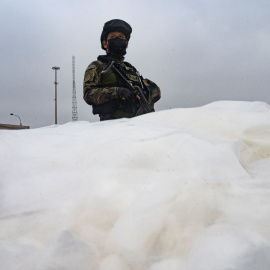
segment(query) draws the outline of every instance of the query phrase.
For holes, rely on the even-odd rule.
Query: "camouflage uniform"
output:
[[[84,81],[84,93],[83,97],[86,103],[93,106],[93,114],[99,114],[101,120],[124,118],[122,117],[129,118],[134,117],[139,107],[139,102],[137,101],[130,103],[119,98],[117,91],[120,87],[127,87],[126,82],[124,82],[122,78],[112,70],[105,73],[100,73],[106,69],[111,61],[115,61],[117,67],[133,85],[142,87],[137,70],[130,64],[121,60],[113,58],[111,55],[105,55],[103,56],[99,56],[97,60],[90,63],[85,72]],[[144,79],[141,77],[143,84],[143,90],[144,94],[147,99],[149,104],[154,108],[154,103],[160,99],[160,88],[155,83],[148,79]]]

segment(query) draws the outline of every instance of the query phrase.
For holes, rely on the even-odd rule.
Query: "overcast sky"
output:
[[[11,124],[19,124],[18,119],[9,113],[19,114],[23,124],[35,128],[54,124],[54,75],[53,66],[59,66],[58,77],[58,123],[61,124],[72,121],[72,55],[76,60],[76,75],[77,107],[79,120],[98,121],[98,117],[92,115],[92,108],[84,102],[82,96],[83,78],[86,67],[100,55],[104,53],[100,45],[100,35],[105,22],[112,19],[122,19],[128,22],[133,28],[126,59],[140,71],[144,77],[151,79],[161,87],[162,98],[156,105],[156,110],[202,106],[214,101],[223,100],[263,101],[270,104],[270,0],[163,0],[113,0],[82,0],[78,1],[60,0],[0,0],[0,69],[1,73],[0,88],[0,123]]]

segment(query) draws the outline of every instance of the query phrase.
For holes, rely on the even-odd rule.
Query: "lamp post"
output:
[[[22,126],[21,118],[19,116],[12,113],[10,113],[10,115],[18,117],[20,121],[20,126]]]
[[[55,70],[55,83],[54,81],[55,87],[55,124],[57,124],[57,83],[58,85],[57,78],[57,70],[61,69],[59,68],[61,67],[55,67],[57,66],[51,68],[54,70]]]

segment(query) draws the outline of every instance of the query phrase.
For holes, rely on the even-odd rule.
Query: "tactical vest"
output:
[[[143,78],[139,75],[135,67],[133,67],[130,63],[126,62],[121,62],[113,58],[108,55],[103,55],[98,57],[98,60],[105,64],[109,65],[113,60],[115,66],[125,77],[133,86],[140,86],[146,98],[151,105],[151,95],[147,87],[145,87],[142,83]],[[138,101],[131,103],[126,102],[119,99],[120,100],[113,100],[103,105],[93,106],[93,112],[100,114],[100,115],[109,114],[113,115],[115,111],[122,111],[130,115],[130,117],[135,115],[140,106]],[[123,78],[112,70],[108,70],[108,72],[101,74],[100,82],[102,86],[107,87],[124,87],[129,88],[128,84],[123,80]]]

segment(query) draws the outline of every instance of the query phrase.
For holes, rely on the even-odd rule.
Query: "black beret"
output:
[[[130,25],[124,21],[119,19],[114,19],[109,21],[104,24],[103,30],[101,34],[101,46],[105,51],[105,49],[102,44],[102,41],[107,39],[108,34],[115,31],[122,32],[126,37],[129,41],[132,30],[132,29]]]

